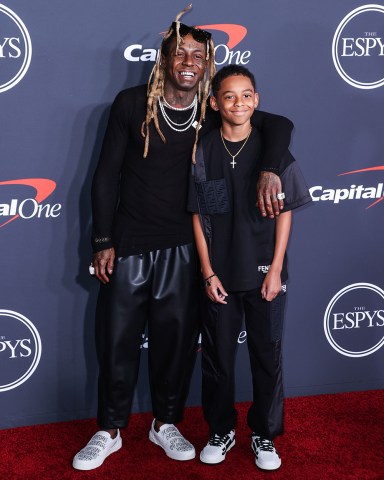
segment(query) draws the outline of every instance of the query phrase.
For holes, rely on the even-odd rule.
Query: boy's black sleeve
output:
[[[280,173],[280,176],[284,193],[285,193],[284,206],[283,212],[286,211],[293,210],[308,203],[312,200],[309,190],[304,177],[298,164],[290,152],[287,152],[282,161],[282,169]]]
[[[263,148],[263,153],[261,161],[261,170],[279,174],[281,163],[284,156],[288,150],[291,138],[291,133],[294,125],[289,119],[283,116],[277,115],[262,111],[255,110],[251,118],[251,122],[260,132],[262,136]]]

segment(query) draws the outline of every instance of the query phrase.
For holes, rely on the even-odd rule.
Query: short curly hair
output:
[[[222,81],[227,78],[231,76],[244,76],[248,78],[251,82],[254,89],[256,92],[256,82],[253,73],[249,71],[246,67],[239,65],[233,64],[235,65],[229,65],[224,67],[217,72],[214,76],[211,83],[212,92],[213,96],[216,96],[220,88]]]

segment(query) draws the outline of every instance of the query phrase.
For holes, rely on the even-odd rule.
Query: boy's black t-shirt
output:
[[[194,182],[191,182],[188,203],[189,212],[206,213],[201,208],[215,211],[228,212],[210,214],[211,235],[210,248],[212,269],[218,276],[228,291],[246,291],[260,287],[264,279],[274,254],[276,220],[262,217],[256,205],[257,198],[256,185],[260,167],[261,140],[258,131],[253,128],[250,137],[238,156],[235,158],[236,164],[234,168],[231,164],[232,158],[225,149],[218,128],[199,141],[199,149],[203,150],[207,187],[204,194],[199,186],[200,194],[197,194]],[[285,210],[290,210],[310,201],[310,195],[297,164],[288,153],[283,162],[280,173],[285,194]],[[239,150],[244,142],[230,142],[225,140],[228,149],[234,154]],[[283,282],[287,280],[287,261],[285,256],[281,277]],[[219,182],[224,178],[227,200]],[[211,189],[213,180],[216,186]],[[197,168],[202,168],[198,163]]]

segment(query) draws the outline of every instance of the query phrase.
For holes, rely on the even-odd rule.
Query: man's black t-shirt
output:
[[[146,115],[147,103],[146,86],[140,86],[120,92],[113,103],[98,166],[94,176],[92,192],[94,251],[114,246],[118,256],[124,256],[191,243],[193,239],[193,235],[190,215],[186,209],[188,175],[196,132],[194,128],[190,128],[184,132],[176,132],[167,125],[159,110],[158,117],[160,127],[166,139],[164,144],[151,121],[148,157],[143,159],[144,139],[141,133],[141,126]],[[182,123],[191,116],[191,110],[178,112],[167,108],[167,113],[176,123]],[[208,118],[202,128],[200,133],[209,128],[210,122]],[[195,117],[199,118],[199,110]]]

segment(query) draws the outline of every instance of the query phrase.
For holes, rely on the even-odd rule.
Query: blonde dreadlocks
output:
[[[166,140],[160,128],[158,117],[158,98],[164,95],[164,81],[165,77],[164,68],[161,62],[162,54],[167,55],[171,39],[175,36],[177,42],[176,49],[183,41],[180,32],[180,17],[192,7],[192,3],[176,16],[175,21],[164,36],[156,61],[148,82],[147,95],[147,109],[146,118],[142,125],[141,134],[145,138],[144,153],[143,157],[146,158],[149,150],[149,125],[153,119],[157,133],[165,144]],[[197,146],[199,129],[205,118],[206,108],[210,87],[211,81],[215,73],[214,52],[214,45],[210,36],[206,40],[206,55],[207,67],[205,71],[204,76],[199,83],[198,88],[198,97],[201,107],[199,120],[196,127],[196,131],[195,140],[192,153],[192,162],[195,163],[195,155]],[[198,31],[204,33],[204,31],[190,27],[190,31]]]

